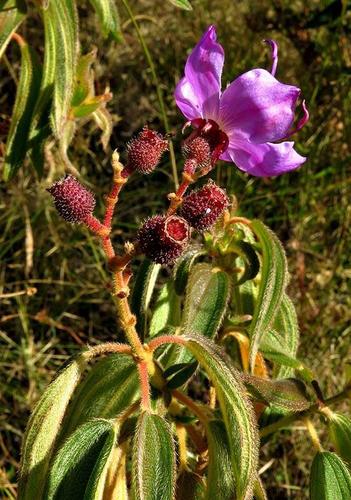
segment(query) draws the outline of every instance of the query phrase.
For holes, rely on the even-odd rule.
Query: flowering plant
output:
[[[113,184],[106,199],[104,219],[94,217],[95,196],[70,174],[48,188],[59,214],[68,222],[85,225],[100,239],[112,277],[113,293],[119,322],[127,343],[109,342],[88,348],[62,370],[43,395],[30,419],[23,445],[19,499],[125,499],[129,497],[140,499],[261,499],[266,497],[259,470],[260,437],[262,444],[275,433],[299,420],[305,425],[315,449],[311,472],[311,499],[343,499],[351,497],[351,476],[346,464],[351,462],[351,422],[347,417],[334,412],[329,407],[350,395],[350,383],[337,395],[326,398],[312,372],[297,355],[299,332],[294,305],[287,294],[288,272],[284,250],[276,235],[261,222],[239,216],[236,204],[221,187],[210,181],[187,194],[189,188],[214,169],[218,160],[234,161],[240,169],[257,176],[278,175],[300,166],[305,160],[293,148],[293,142],[276,143],[302,127],[309,115],[304,104],[304,117],[293,127],[294,115],[299,89],[279,82],[274,78],[277,59],[277,46],[273,41],[273,74],[261,69],[252,70],[239,77],[221,94],[220,79],[223,62],[223,49],[216,41],[216,30],[211,25],[190,55],[185,68],[185,75],[176,88],[176,102],[193,129],[183,141],[184,164],[181,183],[176,192],[168,194],[169,206],[166,212],[145,219],[133,242],[125,242],[123,254],[116,253],[111,237],[111,225],[121,190],[132,174],[151,174],[168,147],[167,139],[146,126],[129,144],[127,162],[123,166],[116,151],[112,156]],[[330,429],[330,438],[337,453],[323,450],[311,418],[317,412]],[[156,285],[161,265],[171,266],[168,279],[156,293]],[[146,255],[131,286],[133,257]]]

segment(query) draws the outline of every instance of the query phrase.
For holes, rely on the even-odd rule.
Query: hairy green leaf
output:
[[[147,329],[147,315],[151,298],[153,293],[158,274],[160,270],[161,266],[147,259],[145,259],[140,265],[134,284],[131,300],[131,308],[137,319],[137,330],[142,339],[146,335]]]
[[[121,31],[120,20],[115,0],[90,0],[90,2],[97,14],[102,28],[102,32],[105,37],[111,36],[113,38],[117,41],[121,41],[123,39]]]
[[[231,289],[231,282],[228,274],[213,268],[212,264],[201,263],[194,266],[190,274],[189,280],[187,285],[182,325],[182,329],[187,332],[191,331],[205,336],[210,338],[214,338],[221,324],[226,310]]]
[[[53,130],[56,137],[60,139],[64,131],[67,120],[69,120],[69,114],[74,88],[79,51],[78,28],[78,18],[76,4],[73,0],[51,0],[43,15],[49,18],[47,36],[50,36],[49,45],[51,52],[49,56],[50,62],[47,75],[49,81],[53,76],[52,71],[54,66],[56,76],[53,80],[53,106],[51,116],[51,121]]]
[[[26,16],[26,2],[23,0],[6,0],[1,2],[0,3],[0,59],[5,51],[8,44],[11,38],[11,35],[15,32]]]
[[[235,252],[239,254],[245,264],[245,268],[243,274],[235,285],[240,285],[246,281],[254,279],[257,275],[260,269],[260,265],[258,257],[255,250],[251,244],[245,241],[236,241],[234,248]]]
[[[185,384],[192,376],[195,372],[199,364],[196,361],[192,363],[181,363],[172,365],[164,371],[164,376],[167,380],[167,387],[170,389],[175,389]]]
[[[258,448],[259,442],[256,422],[253,410],[250,402],[246,395],[246,390],[242,382],[240,373],[233,367],[230,361],[214,342],[202,336],[191,334],[185,334],[186,346],[196,358],[207,374],[211,382],[215,387],[227,433],[230,447],[231,460],[236,484],[236,494],[238,500],[245,500],[251,498],[253,487],[256,477],[258,461]]]
[[[49,467],[49,463],[68,403],[81,377],[86,365],[83,357],[79,357],[64,369],[49,386],[42,396],[33,412],[28,424],[22,448],[21,471],[19,489],[19,500],[30,500],[42,498],[43,490],[47,473]]]
[[[34,112],[39,93],[41,78],[41,66],[35,52],[31,48],[28,44],[21,39],[19,43],[21,54],[21,70],[11,122],[6,145],[6,153],[4,165],[4,179],[7,180],[13,177],[22,164],[28,149],[28,140]]]
[[[230,449],[226,429],[224,423],[220,420],[210,420],[205,427],[208,444],[208,462],[207,485],[205,499],[210,500],[217,498],[224,500],[232,500],[235,496],[235,484],[231,459]]]
[[[80,385],[75,395],[69,408],[64,422],[62,435],[60,437],[60,442],[72,433],[78,426],[93,418],[114,418],[124,410],[138,398],[139,385],[137,372],[135,364],[131,358],[124,355],[116,354],[111,354],[107,357],[99,360],[91,368],[87,376]]]
[[[149,335],[151,337],[157,335],[168,326],[178,326],[180,322],[181,311],[180,310],[180,299],[175,292],[173,282],[170,280],[162,287],[155,305],[153,314],[150,322]]]
[[[45,499],[50,500],[97,500],[102,498],[109,460],[113,452],[118,437],[118,426],[112,421],[100,419],[95,419],[82,425],[73,433],[56,453],[48,478]]]
[[[144,412],[140,415],[133,443],[132,472],[132,490],[136,500],[170,500],[174,498],[176,475],[175,451],[173,437],[168,423],[161,417],[157,415]]]
[[[330,413],[329,429],[330,437],[333,444],[337,452],[346,463],[351,467],[351,422],[350,418],[344,415],[336,413]]]
[[[295,307],[291,300],[286,293],[284,293],[273,325],[274,328],[277,332],[284,340],[284,344],[292,357],[296,357],[299,341],[299,327]],[[281,366],[274,374],[275,378],[285,378],[292,375],[293,370],[287,366]]]
[[[266,403],[275,407],[296,412],[302,411],[308,408],[311,404],[310,400],[306,391],[306,387],[303,382],[297,379],[293,379],[273,380],[256,377],[245,373],[243,377],[245,384],[251,392],[253,396]]]
[[[185,291],[188,280],[189,274],[197,258],[206,253],[202,246],[198,245],[192,245],[184,251],[177,261],[173,271],[174,281],[174,286],[175,290],[178,295],[182,295]]]
[[[261,344],[260,350],[266,358],[280,366],[285,367],[289,367],[290,369],[297,370],[306,381],[311,382],[314,378],[313,373],[298,359],[290,353],[290,350],[283,336],[274,330],[270,330],[265,336]],[[277,370],[279,375],[281,370]],[[282,379],[287,377],[278,377]],[[289,371],[287,375],[290,375]]]
[[[254,366],[256,355],[260,346],[261,341],[265,334],[272,325],[278,311],[287,282],[288,277],[286,257],[282,246],[275,234],[260,221],[254,220],[250,226],[257,237],[261,248],[262,257],[261,262],[261,271],[259,291],[252,320],[249,331],[251,339],[250,352],[250,365]]]
[[[189,1],[187,0],[169,0],[170,2],[171,3],[176,6],[185,10],[192,10],[192,7]]]
[[[351,498],[351,476],[346,466],[338,456],[334,453],[324,451],[326,452],[318,452],[315,457],[312,464],[310,482],[310,500],[343,500]]]

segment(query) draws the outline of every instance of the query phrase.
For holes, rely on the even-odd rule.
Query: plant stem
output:
[[[151,412],[150,389],[148,372],[147,363],[141,360],[137,365],[139,375],[141,394],[141,401],[140,405],[143,411]]]
[[[190,410],[193,414],[197,416],[200,421],[205,424],[208,422],[208,417],[206,413],[206,410],[202,408],[199,404],[195,403],[193,400],[183,393],[177,390],[173,390],[172,393],[173,396]]]
[[[301,412],[286,416],[276,422],[261,429],[260,434],[261,438],[269,435],[272,433],[284,428],[288,427],[293,423],[298,420],[300,420],[319,411],[322,411],[321,403],[317,402],[307,409]],[[325,405],[328,406],[342,401],[346,399],[351,397],[351,387],[347,386],[342,392],[325,400]]]
[[[134,26],[141,45],[143,50],[151,72],[156,90],[159,103],[160,109],[164,124],[165,129],[168,134],[170,130],[165,107],[162,90],[155,68],[155,66],[152,57],[145,40],[139,28],[138,24],[131,8],[129,4],[128,0],[122,0],[123,3]],[[172,167],[173,179],[177,189],[179,183],[175,155],[172,141],[170,139],[169,144],[169,148],[171,160]]]
[[[311,438],[313,445],[317,452],[319,452],[323,451],[317,432],[315,427],[312,422],[309,418],[303,418],[304,422]]]

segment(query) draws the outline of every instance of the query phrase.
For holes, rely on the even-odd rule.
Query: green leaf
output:
[[[286,293],[284,293],[273,325],[274,328],[284,340],[284,344],[292,357],[296,357],[299,341],[299,327],[295,307],[293,303]],[[292,371],[287,365],[286,367],[282,366],[279,370],[276,370],[274,374],[275,378],[285,378],[292,375]]]
[[[63,427],[63,431],[60,437],[60,443],[75,430],[80,425],[85,422],[94,418],[114,418],[138,398],[139,385],[139,381],[135,364],[131,358],[124,355],[116,354],[110,354],[110,355],[96,362],[92,367],[86,378],[80,385],[73,399],[66,416]]]
[[[26,2],[23,0],[5,0],[0,3],[0,60],[4,53],[13,33],[14,33],[25,18],[27,10],[26,7]]]
[[[147,259],[145,259],[140,265],[134,284],[131,300],[131,308],[137,319],[137,330],[142,339],[147,334],[147,319],[149,306],[156,282],[161,266]]]
[[[245,269],[241,277],[235,285],[239,285],[255,278],[259,272],[260,266],[259,260],[255,250],[251,244],[245,241],[237,241],[233,247],[233,249],[243,260],[245,264]]]
[[[207,486],[205,499],[210,500],[216,498],[223,500],[232,500],[235,496],[235,483],[233,473],[229,443],[224,423],[220,420],[210,420],[205,427],[208,444],[208,463]]]
[[[262,255],[261,264],[261,271],[259,291],[252,320],[249,331],[251,340],[250,351],[250,365],[254,366],[256,355],[260,346],[261,340],[272,325],[279,308],[286,285],[288,277],[286,257],[282,246],[275,234],[260,221],[254,220],[251,225],[252,230],[256,235],[261,248]]]
[[[118,432],[118,426],[112,421],[96,419],[82,425],[72,434],[55,455],[50,471],[46,488],[47,490],[45,498],[49,500],[101,500],[108,467],[109,460],[117,440]]]
[[[173,437],[168,423],[161,417],[157,415],[144,412],[140,415],[133,443],[132,472],[132,490],[136,500],[170,500],[174,498],[174,494],[176,477],[176,468],[175,451]]]
[[[351,498],[351,476],[346,466],[338,456],[334,453],[324,451],[326,452],[318,452],[315,457],[312,464],[310,482],[310,500],[345,500]]]
[[[266,403],[274,406],[278,408],[296,412],[302,411],[310,407],[311,402],[306,391],[306,387],[303,382],[297,379],[293,379],[273,380],[256,377],[245,373],[243,377],[245,384],[249,389],[253,396]]]
[[[178,7],[184,10],[192,10],[192,7],[189,1],[187,0],[170,0],[168,1],[177,7]]]
[[[22,448],[21,472],[20,476],[19,493],[19,500],[29,500],[42,498],[43,490],[50,460],[56,440],[58,434],[60,430],[65,412],[70,399],[81,377],[86,365],[83,355],[65,368],[49,386],[42,396],[33,412],[28,424]]]
[[[350,418],[344,415],[336,413],[330,413],[329,429],[330,437],[333,444],[337,452],[344,461],[351,467],[351,422]]]
[[[170,389],[175,389],[185,384],[192,376],[195,372],[199,364],[196,361],[192,363],[181,363],[172,365],[164,371],[164,376],[167,380],[167,387]]]
[[[15,102],[12,114],[11,124],[7,140],[4,167],[4,179],[8,180],[13,177],[22,164],[26,155],[28,148],[28,140],[34,112],[39,93],[41,78],[41,66],[35,52],[31,48],[26,42],[22,41],[19,43],[21,52],[21,69],[19,81],[17,88]]]
[[[115,0],[90,0],[90,2],[93,7],[98,15],[99,21],[102,27],[102,32],[105,37],[111,36],[113,38],[117,41],[121,41],[123,39],[121,31],[120,20]]]
[[[183,252],[183,253],[178,259],[174,268],[173,274],[174,278],[174,286],[175,290],[178,295],[182,295],[184,293],[188,280],[189,274],[197,258],[206,253],[202,246],[198,245],[192,245]]]
[[[194,332],[210,338],[214,338],[222,322],[226,310],[231,289],[231,282],[228,274],[222,271],[213,268],[212,264],[201,263],[194,266],[191,272],[187,286],[182,325],[182,329],[187,332]]]
[[[291,354],[289,348],[284,339],[279,333],[274,330],[270,330],[265,336],[261,344],[260,350],[266,358],[282,367],[287,367],[294,370],[287,371],[289,377],[291,371],[297,370],[306,381],[311,382],[314,378],[313,374],[301,361]],[[280,372],[284,370],[277,369],[279,378],[287,378],[280,376]]]
[[[186,346],[195,357],[206,372],[211,382],[215,387],[229,442],[231,459],[236,485],[237,500],[244,500],[251,498],[253,487],[256,477],[258,461],[258,451],[259,441],[256,421],[252,406],[246,394],[246,389],[242,382],[240,373],[232,366],[231,362],[213,341],[202,336],[191,334],[185,334]]]
[[[74,88],[79,49],[78,30],[78,16],[75,2],[72,0],[51,0],[48,7],[44,12],[44,15],[50,18],[49,24],[52,31],[50,33],[50,46],[52,53],[50,56],[50,62],[54,56],[56,78],[54,78],[53,97],[53,106],[51,116],[52,127],[56,138],[60,139],[64,131],[66,122],[68,120]],[[54,68],[51,63],[50,71]]]
[[[205,493],[205,487],[203,479],[199,475],[192,471],[188,470],[181,470],[177,479],[176,490],[176,500],[203,500]]]
[[[168,326],[178,326],[180,322],[180,299],[175,292],[172,280],[170,280],[162,287],[155,305],[153,314],[150,322],[149,335],[151,337],[157,335]]]

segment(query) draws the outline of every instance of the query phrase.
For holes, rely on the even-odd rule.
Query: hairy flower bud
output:
[[[168,149],[168,142],[158,133],[145,126],[138,136],[132,139],[128,146],[128,161],[126,169],[132,171],[136,170],[140,173],[147,174],[151,173],[157,166],[163,153]]]
[[[95,206],[96,201],[93,193],[85,188],[76,178],[71,175],[66,175],[65,177],[55,183],[49,188],[46,190],[53,196],[55,206],[62,218],[71,223],[83,223],[89,215],[91,216]]]
[[[208,141],[202,137],[197,137],[192,140],[184,143],[182,150],[186,160],[185,170],[188,170],[190,165],[192,165],[196,168],[208,167],[211,163],[211,150],[210,145]]]
[[[184,198],[181,208],[180,213],[183,218],[187,220],[192,227],[200,231],[206,230],[208,228],[213,225],[229,204],[229,200],[224,190],[218,187],[213,181],[209,181],[207,184],[198,190],[194,191]]]
[[[146,220],[138,232],[137,238],[141,249],[144,254],[156,263],[165,264],[171,263],[181,254],[188,242],[190,233],[190,229],[188,223],[182,218],[176,215],[168,216],[156,215]]]

